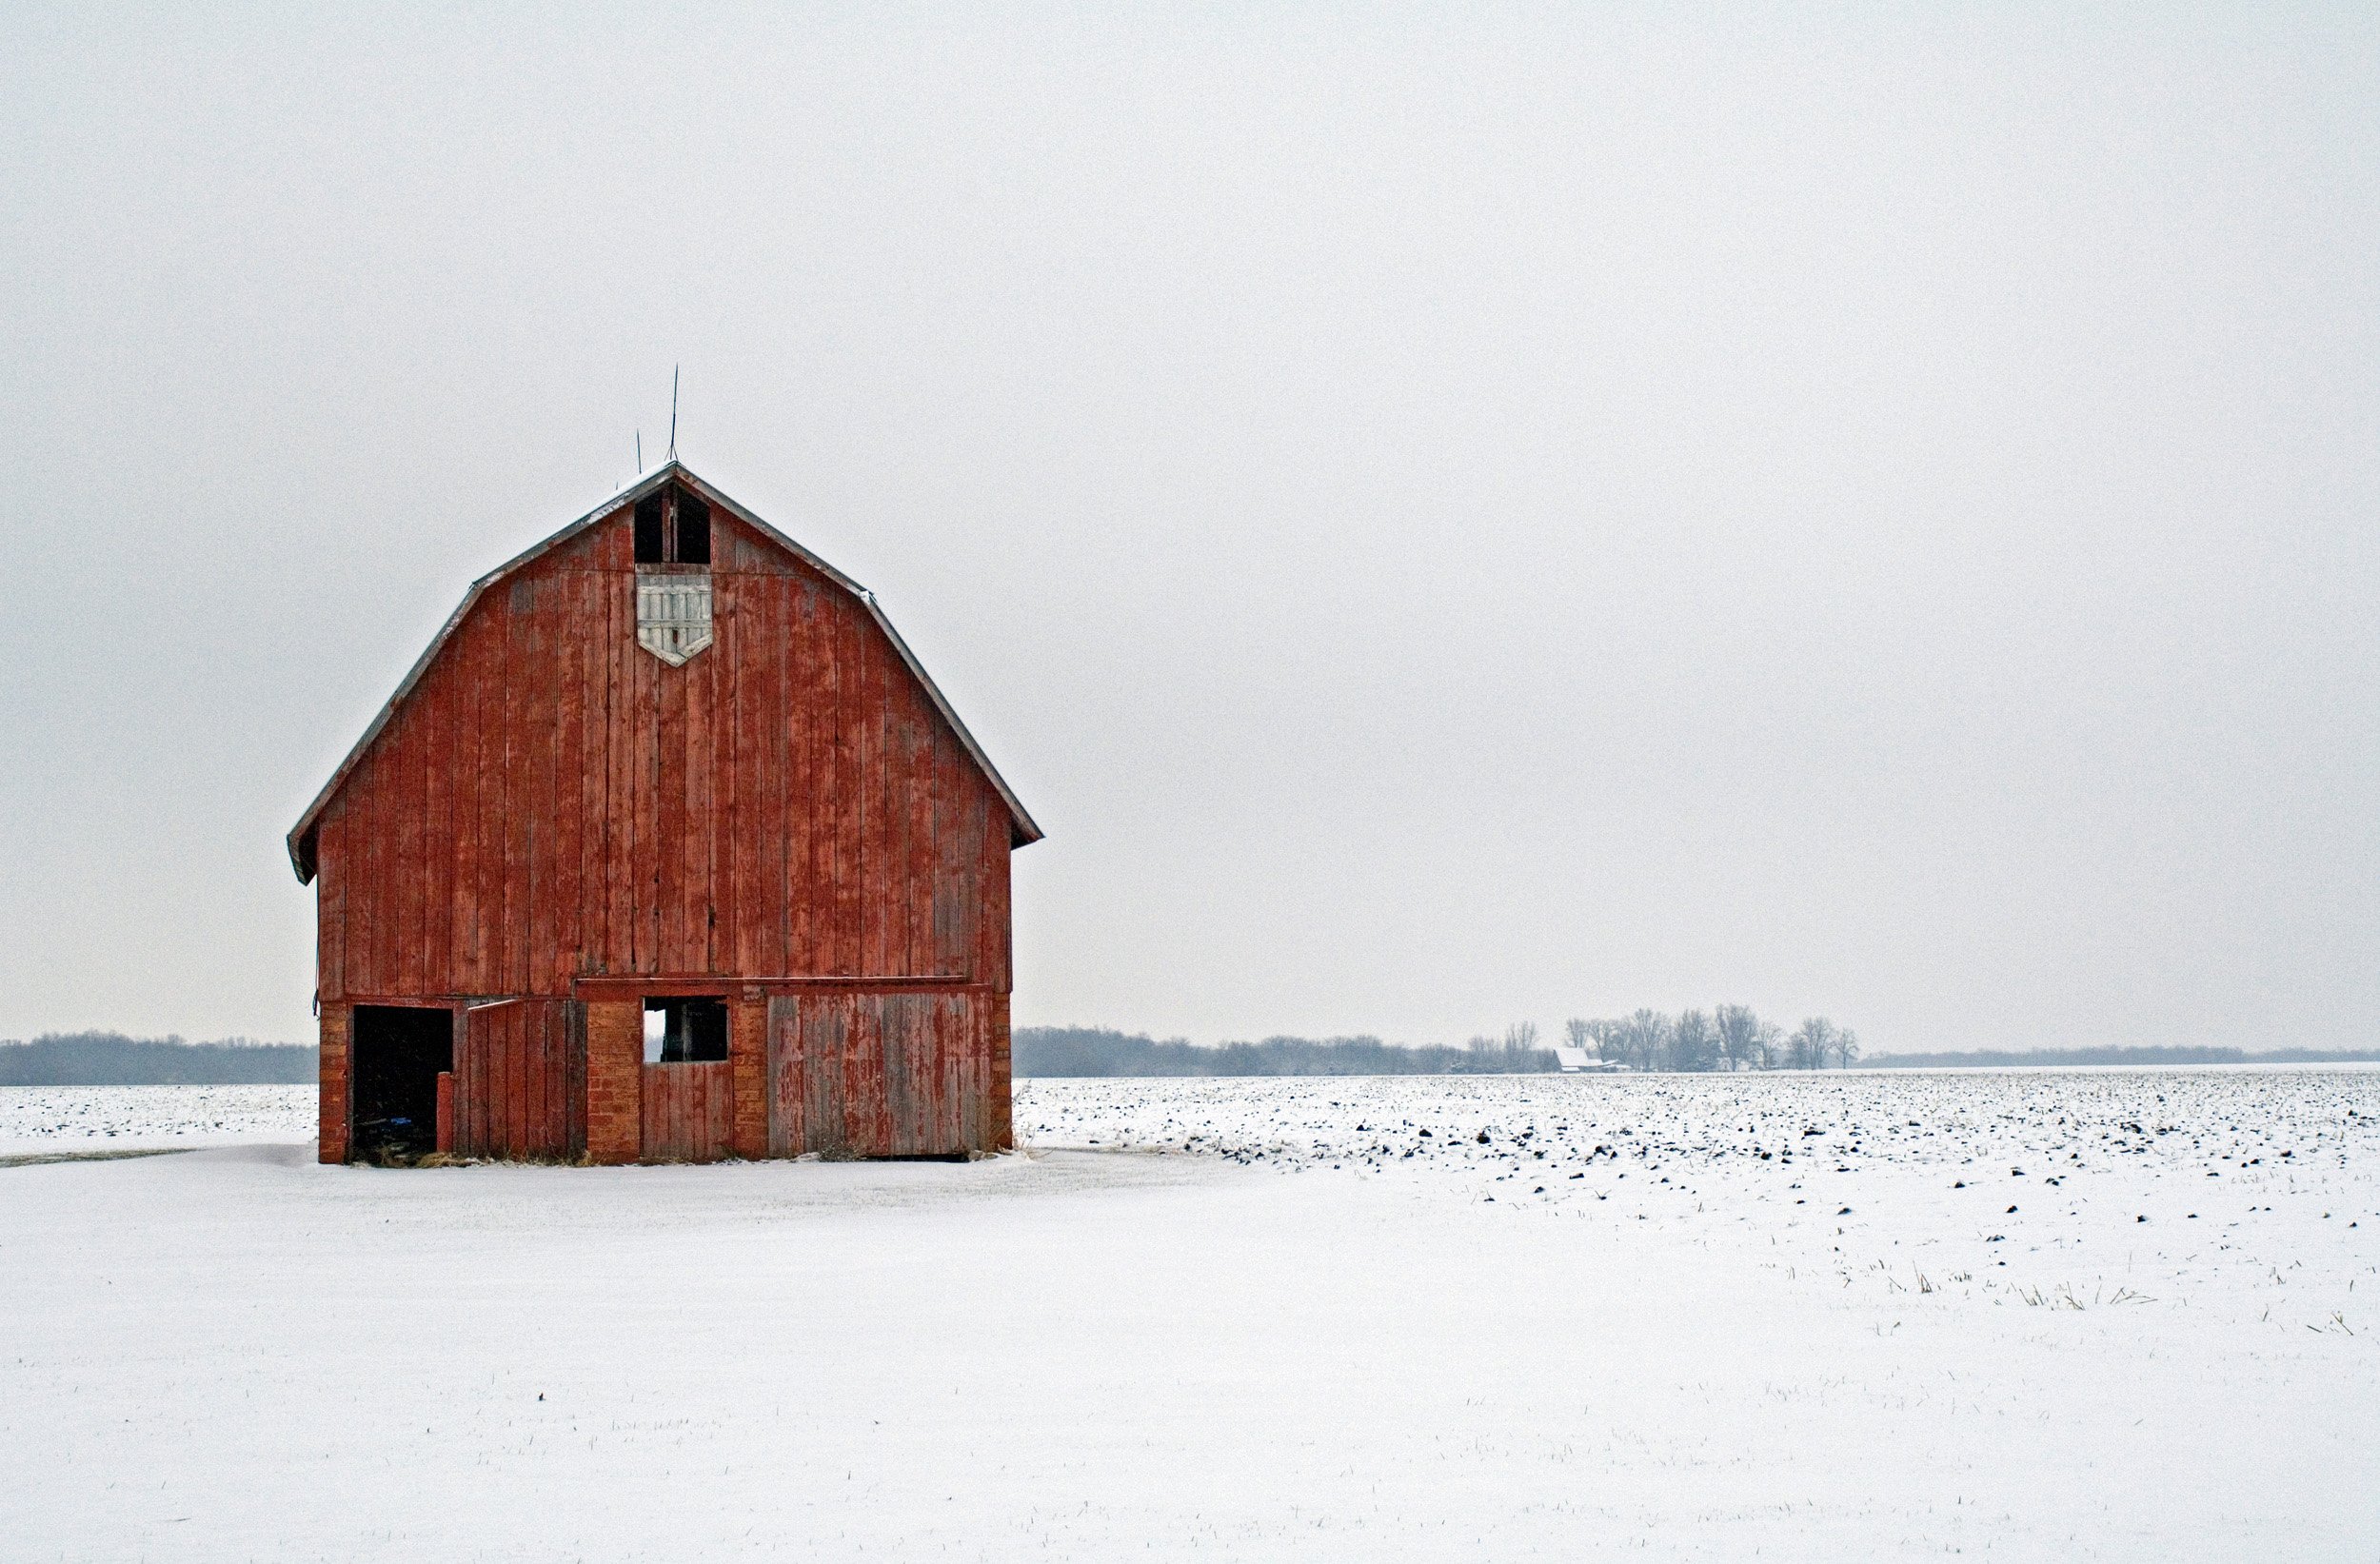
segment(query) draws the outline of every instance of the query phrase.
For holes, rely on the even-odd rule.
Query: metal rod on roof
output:
[[[668,451],[669,460],[674,461],[676,457],[676,441],[678,415],[679,386],[679,366],[673,364],[672,397],[672,406]]]
[[[644,470],[641,454],[641,428],[636,431],[635,440],[635,472],[640,476]]]

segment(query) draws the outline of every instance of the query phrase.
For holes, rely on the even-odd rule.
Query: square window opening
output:
[[[644,1002],[644,1058],[646,1064],[722,1062],[728,1059],[728,1021],[726,1001],[717,998],[646,999]]]

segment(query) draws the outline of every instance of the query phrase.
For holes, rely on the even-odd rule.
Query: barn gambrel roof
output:
[[[287,841],[293,867],[302,884],[313,880],[315,833],[324,812],[483,596],[493,585],[611,515],[674,481],[742,522],[861,602],[1012,815],[1012,844],[1022,845],[1041,840],[1043,834],[883,610],[875,595],[672,459],[616,492],[589,512],[475,581],[461,603],[288,834]]]

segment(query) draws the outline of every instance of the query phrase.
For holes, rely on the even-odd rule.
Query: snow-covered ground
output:
[[[166,1158],[0,1167],[0,1555],[10,1559],[783,1558],[1673,1558],[2372,1559],[2380,1534],[2380,1070],[2210,1070],[1734,1078],[1024,1081],[1018,1098],[1029,1155],[965,1165],[766,1164],[662,1169],[326,1170],[310,1162],[310,1095],[279,1087],[0,1093],[0,1146],[21,1153],[282,1136]]]
[[[0,1158],[249,1143],[286,1143],[314,1136],[317,1095],[312,1086],[267,1085],[220,1085],[216,1086],[0,1087]]]

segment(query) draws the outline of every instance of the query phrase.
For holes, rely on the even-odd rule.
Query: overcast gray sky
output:
[[[1211,1040],[1285,1031],[1444,1042],[1523,1020],[1741,1000],[1786,1022],[1826,1012],[1881,1049],[2168,1042],[2372,1045],[2380,985],[2380,18],[2374,8],[855,8],[325,17],[308,9],[145,17],[13,4],[0,22],[0,465],[12,504],[0,650],[0,1037],[81,1026],[307,1038],[313,896],[290,876],[280,838],[474,577],[596,503],[664,437],[671,364],[684,365],[682,452],[696,468],[874,589],[1050,834],[1018,858],[1018,1022],[1099,1022]]]

